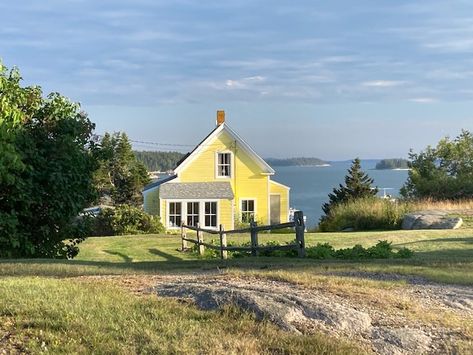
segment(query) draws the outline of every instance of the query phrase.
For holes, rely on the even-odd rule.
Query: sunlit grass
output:
[[[13,334],[15,343],[22,344],[23,350],[35,353],[45,352],[70,354],[75,353],[139,354],[148,353],[162,354],[175,353],[195,354],[210,353],[220,354],[292,353],[337,353],[342,354],[361,353],[360,348],[346,341],[334,340],[324,335],[296,335],[284,332],[267,321],[259,322],[251,315],[230,307],[217,311],[201,311],[191,304],[182,303],[169,299],[161,299],[154,295],[136,296],[108,282],[91,282],[71,279],[29,278],[12,277],[0,280],[0,323],[5,324],[3,330]]]

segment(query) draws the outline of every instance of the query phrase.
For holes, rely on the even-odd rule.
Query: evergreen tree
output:
[[[361,163],[359,158],[357,158],[352,161],[352,166],[348,169],[348,173],[345,177],[345,185],[340,184],[338,188],[334,188],[332,192],[328,195],[329,201],[322,206],[322,209],[325,214],[321,219],[322,220],[326,219],[329,215],[331,210],[335,205],[359,198],[374,197],[378,192],[378,187],[373,188],[372,185],[375,181],[367,175],[361,168]]]
[[[95,179],[96,185],[100,193],[101,199],[111,198],[114,204],[128,204],[138,206],[142,205],[142,196],[141,192],[144,186],[150,182],[146,167],[141,162],[137,160],[133,152],[130,141],[125,133],[115,133],[112,135],[106,133],[102,139],[100,151],[100,167],[96,174]]]

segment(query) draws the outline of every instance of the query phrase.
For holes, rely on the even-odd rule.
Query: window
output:
[[[172,227],[177,227],[181,226],[181,202],[170,202],[169,205],[169,226]]]
[[[253,200],[242,200],[241,203],[241,210],[242,222],[248,223],[254,220],[255,214],[255,201]]]
[[[187,225],[192,226],[196,226],[199,221],[199,202],[187,202]]]
[[[205,202],[205,214],[204,212],[205,220],[205,226],[208,227],[217,227],[217,202]]]
[[[231,153],[218,153],[217,156],[217,176],[220,177],[230,177],[231,175]]]

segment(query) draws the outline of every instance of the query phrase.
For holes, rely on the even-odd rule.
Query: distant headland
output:
[[[331,165],[326,161],[322,160],[318,158],[310,157],[296,157],[294,158],[277,159],[275,158],[266,158],[265,160],[269,165],[274,166],[327,166]]]

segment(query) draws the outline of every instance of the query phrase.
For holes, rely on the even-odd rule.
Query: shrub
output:
[[[384,241],[380,241],[375,245],[366,249],[360,245],[355,245],[354,247],[335,250],[329,243],[319,243],[315,246],[306,248],[306,258],[323,260],[324,259],[340,259],[344,260],[361,259],[377,259],[400,258],[408,258],[412,257],[413,253],[410,249],[403,247],[397,253],[393,250],[390,242]],[[296,257],[298,254],[296,250],[274,250],[272,251],[261,251],[259,255],[271,257]],[[206,248],[203,258],[214,258],[220,256],[220,251]],[[246,251],[237,251],[228,253],[234,258],[250,256],[252,252]],[[294,244],[296,241],[288,242],[283,244],[276,241],[270,241],[265,244],[267,246],[274,246],[290,244]],[[212,239],[210,244],[219,246],[219,241]],[[198,248],[196,244],[191,248],[194,253],[198,253]],[[251,243],[247,242],[239,245],[249,247]],[[229,242],[228,246],[238,246]]]
[[[409,206],[401,202],[394,202],[384,199],[374,197],[372,198],[367,198],[352,200],[348,202],[334,206],[327,217],[319,223],[319,230],[324,232],[333,231],[341,231],[349,228],[355,230],[388,230],[399,229],[405,214],[409,212]]]
[[[96,217],[88,217],[91,230],[91,235],[98,236],[105,236],[148,233],[160,233],[164,231],[164,227],[163,226],[157,217],[148,214],[139,208],[127,205],[120,205],[115,208],[104,208]]]
[[[324,243],[324,244],[319,243],[314,247],[312,247],[306,248],[306,255],[308,258],[319,259],[329,259],[334,257],[335,253],[335,251],[333,247],[328,243]]]

